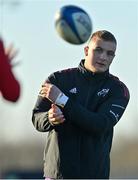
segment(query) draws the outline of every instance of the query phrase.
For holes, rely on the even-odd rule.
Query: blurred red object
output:
[[[14,74],[12,70],[11,60],[8,55],[9,54],[6,54],[3,41],[4,40],[0,39],[0,91],[2,95],[4,98],[5,99],[12,102],[16,102],[19,98],[20,94],[20,85]]]

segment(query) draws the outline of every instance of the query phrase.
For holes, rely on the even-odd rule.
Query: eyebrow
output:
[[[97,48],[104,50],[105,50],[105,49],[99,46],[98,46],[96,47],[95,48],[95,49],[99,49]],[[107,50],[105,51],[109,51],[116,52],[114,50]]]
[[[115,51],[111,50],[106,50],[107,54],[110,53],[112,54],[110,55],[115,55]],[[104,50],[102,47],[98,46],[97,47],[96,46],[94,50],[99,49]]]

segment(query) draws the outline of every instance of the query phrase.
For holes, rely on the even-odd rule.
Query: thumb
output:
[[[58,106],[54,104],[52,104],[51,107],[52,108],[54,112],[60,112],[60,110]]]
[[[51,104],[51,108],[56,109],[57,106],[55,104]]]

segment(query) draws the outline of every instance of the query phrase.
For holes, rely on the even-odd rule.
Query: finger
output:
[[[41,85],[41,87],[45,87],[45,83]]]
[[[42,90],[40,90],[39,95],[45,95],[46,93]]]
[[[51,108],[55,108],[57,106],[55,104],[51,104]]]
[[[61,119],[62,118],[63,120],[64,116],[62,112],[58,112],[58,113],[53,111],[51,108],[48,112],[49,119],[50,118]]]
[[[19,61],[11,64],[13,68],[14,67],[20,65],[22,63]]]
[[[58,111],[61,115],[62,113],[62,112],[58,106],[54,104],[51,104],[51,109],[52,109],[56,112],[58,113]]]
[[[59,116],[64,114],[63,113],[58,107],[53,109],[52,107],[50,113],[53,112],[51,113],[55,114],[55,116]]]
[[[10,54],[13,49],[13,44],[11,44],[6,48],[5,49],[5,54]]]
[[[53,119],[52,117],[53,121],[57,121],[58,122],[64,119],[65,119],[63,115],[59,116],[58,116],[54,118]]]
[[[39,91],[39,94],[47,94],[48,90],[44,87],[40,89],[42,90]]]
[[[53,118],[58,119],[64,118],[64,115],[62,113],[58,113],[58,114],[50,111],[48,114],[49,118]]]
[[[53,124],[60,124],[64,122],[66,120],[64,119],[57,119],[59,120],[53,118],[52,120],[51,118],[50,122]]]
[[[41,85],[43,86],[41,87],[45,87],[49,88],[53,85],[49,83],[45,83]]]
[[[38,96],[40,96],[44,98],[46,98],[45,95],[41,94],[38,94]]]
[[[61,124],[61,122],[51,122],[52,125],[57,125]]]
[[[42,94],[47,94],[47,92],[46,91],[41,89],[39,93]]]
[[[44,86],[40,89],[45,91],[49,90],[47,89],[50,89],[45,86]]]
[[[17,55],[19,51],[17,50],[15,51],[13,51],[8,54],[7,55],[10,61],[12,61]]]
[[[5,53],[8,57],[10,61],[14,59],[17,55],[19,51],[20,50],[15,50],[13,44],[12,44],[7,48],[5,48]]]
[[[64,121],[60,121],[62,122],[52,122],[52,124],[57,125],[64,123]]]
[[[49,94],[50,90],[50,89],[46,87],[42,87],[41,92],[47,94]]]

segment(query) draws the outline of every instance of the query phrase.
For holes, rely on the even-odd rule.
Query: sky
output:
[[[131,98],[127,108],[122,118],[115,127],[115,138],[121,137],[130,138],[138,137],[137,131],[138,123],[137,116],[138,118],[138,51],[138,2],[135,0],[118,0],[114,1],[96,0],[17,0],[0,0],[0,34],[3,38],[6,46],[13,42],[15,49],[19,49],[19,53],[14,62],[21,62],[18,66],[13,69],[14,72],[21,84],[21,96],[18,102],[14,104],[7,101],[0,97],[0,112],[1,116],[0,121],[0,142],[14,143],[26,141],[32,141],[32,139],[39,140],[44,137],[45,133],[40,133],[35,130],[31,121],[32,110],[35,104],[41,85],[50,74],[55,71],[78,66],[80,60],[84,58],[84,52],[83,50],[87,42],[81,45],[73,45],[68,43],[59,37],[55,28],[55,14],[62,6],[71,4],[76,5],[84,9],[89,15],[92,21],[93,27],[93,32],[101,29],[105,29],[112,32],[116,37],[118,44],[115,58],[110,68],[110,72],[116,76],[128,86]]]

